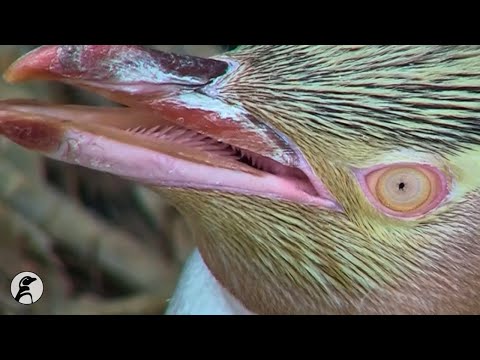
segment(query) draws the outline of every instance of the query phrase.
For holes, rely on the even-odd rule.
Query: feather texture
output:
[[[214,86],[217,93],[225,102],[243,107],[260,120],[268,123],[286,134],[298,145],[318,175],[345,211],[339,214],[287,202],[226,194],[177,190],[165,193],[193,223],[204,259],[220,282],[251,310],[260,313],[466,313],[480,311],[480,251],[480,46],[244,46],[221,57],[237,64],[236,70]],[[386,216],[370,205],[351,170],[398,161],[409,161],[433,164],[453,178],[453,185],[448,199],[432,212],[416,220],[401,220]]]

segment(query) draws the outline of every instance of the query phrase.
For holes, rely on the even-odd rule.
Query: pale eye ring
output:
[[[439,205],[442,200],[446,197],[449,189],[449,181],[446,175],[438,169],[430,165],[410,163],[399,163],[390,165],[380,166],[358,172],[358,176],[361,186],[367,197],[373,205],[387,214],[399,217],[414,217],[422,215]]]

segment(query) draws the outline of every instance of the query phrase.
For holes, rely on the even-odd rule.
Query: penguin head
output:
[[[24,286],[28,286],[29,285],[33,282],[37,280],[38,279],[28,276],[26,276],[22,278],[20,282],[20,285]]]

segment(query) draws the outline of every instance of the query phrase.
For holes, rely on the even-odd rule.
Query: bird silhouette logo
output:
[[[31,305],[35,303],[41,296],[43,292],[43,284],[39,276],[33,273],[29,272],[23,272],[16,275],[11,284],[11,289],[12,297],[19,303],[26,305]]]

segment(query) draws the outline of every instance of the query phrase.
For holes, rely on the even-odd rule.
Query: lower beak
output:
[[[337,209],[337,205],[322,185],[315,177],[302,155],[286,136],[255,118],[242,108],[207,95],[235,71],[236,64],[228,59],[206,59],[168,54],[135,46],[44,46],[22,57],[6,71],[5,80],[12,82],[38,79],[59,81],[95,92],[127,107],[100,108],[96,107],[43,104],[32,101],[0,101],[0,134],[29,149],[41,152],[51,158],[110,173],[147,185],[217,190],[279,198],[317,205],[331,209]]]

